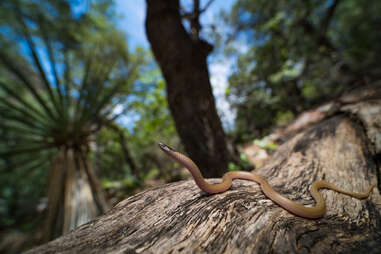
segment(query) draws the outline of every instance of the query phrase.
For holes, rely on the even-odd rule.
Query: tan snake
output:
[[[306,207],[283,196],[272,188],[269,184],[266,179],[259,175],[251,172],[237,171],[229,172],[223,175],[221,183],[215,184],[210,184],[205,181],[198,167],[191,159],[168,146],[162,143],[158,143],[159,147],[168,155],[173,159],[178,162],[189,170],[199,188],[204,192],[212,194],[224,192],[231,187],[233,179],[242,179],[249,180],[259,183],[264,194],[275,203],[292,213],[298,216],[311,219],[315,219],[324,216],[326,209],[325,200],[318,190],[321,188],[327,188],[354,197],[361,199],[368,198],[375,185],[372,185],[366,193],[356,193],[343,190],[328,182],[324,181],[315,181],[311,186],[311,193],[316,202],[315,207]]]

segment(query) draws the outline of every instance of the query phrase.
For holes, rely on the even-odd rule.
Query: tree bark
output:
[[[166,87],[169,106],[178,132],[186,151],[200,167],[206,177],[216,177],[221,175],[228,166],[228,162],[234,159],[229,151],[224,132],[219,116],[218,116],[210,82],[206,58],[212,49],[211,45],[200,39],[192,39],[182,24],[178,0],[159,1],[153,0],[147,0],[146,32],[153,52],[166,81]]]
[[[46,221],[44,227],[43,237],[42,241],[47,242],[70,231],[72,229],[89,221],[98,215],[103,213],[109,210],[110,206],[107,201],[104,191],[86,155],[79,151],[75,151],[71,149],[62,148],[53,160],[49,178],[48,199],[48,205]]]
[[[369,92],[355,91],[350,95],[340,99],[341,106],[333,115],[296,134],[280,147],[266,165],[254,171],[267,178],[272,187],[291,199],[308,206],[313,206],[314,202],[309,193],[310,184],[317,180],[325,180],[345,189],[362,193],[372,184],[378,184],[368,199],[360,200],[329,190],[321,190],[326,200],[327,211],[324,217],[314,220],[294,216],[265,197],[256,183],[242,180],[235,180],[231,189],[221,194],[211,195],[204,193],[190,180],[169,184],[144,191],[121,202],[107,213],[63,236],[27,253],[365,253],[379,253],[381,246],[381,197],[379,192],[381,185],[380,169],[381,165],[381,85]],[[210,182],[216,183],[220,180],[210,178]]]

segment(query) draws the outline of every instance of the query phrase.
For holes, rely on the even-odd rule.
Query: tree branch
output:
[[[108,126],[108,127],[118,133],[119,137],[119,141],[123,152],[123,156],[125,161],[130,168],[131,172],[134,176],[138,176],[138,169],[135,162],[134,161],[130,154],[126,141],[126,137],[124,132],[120,127],[115,124],[111,123],[110,123],[106,125]]]
[[[321,21],[320,26],[320,34],[326,36],[326,33],[330,23],[334,15],[335,11],[336,10],[338,5],[340,2],[340,0],[334,0],[330,7],[328,9],[324,17]]]

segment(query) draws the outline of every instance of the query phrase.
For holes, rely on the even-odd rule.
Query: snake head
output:
[[[161,142],[158,142],[158,146],[163,150],[169,152],[175,152],[175,150],[167,145]]]

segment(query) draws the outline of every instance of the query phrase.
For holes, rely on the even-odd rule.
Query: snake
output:
[[[181,153],[176,151],[166,144],[159,142],[158,145],[169,157],[176,161],[189,170],[197,186],[203,191],[210,194],[215,194],[225,192],[231,187],[233,179],[240,179],[253,181],[259,184],[264,195],[275,203],[282,207],[289,212],[297,216],[309,219],[315,219],[323,217],[326,211],[326,206],[325,201],[322,195],[318,190],[322,188],[330,189],[343,194],[360,199],[364,199],[369,197],[373,189],[377,185],[373,184],[366,193],[357,193],[344,190],[326,181],[322,180],[313,182],[311,186],[310,192],[316,203],[314,207],[307,207],[291,200],[283,196],[271,187],[267,180],[262,176],[252,172],[240,171],[231,171],[224,174],[221,183],[213,184],[209,184],[204,178],[198,166],[188,157]]]

